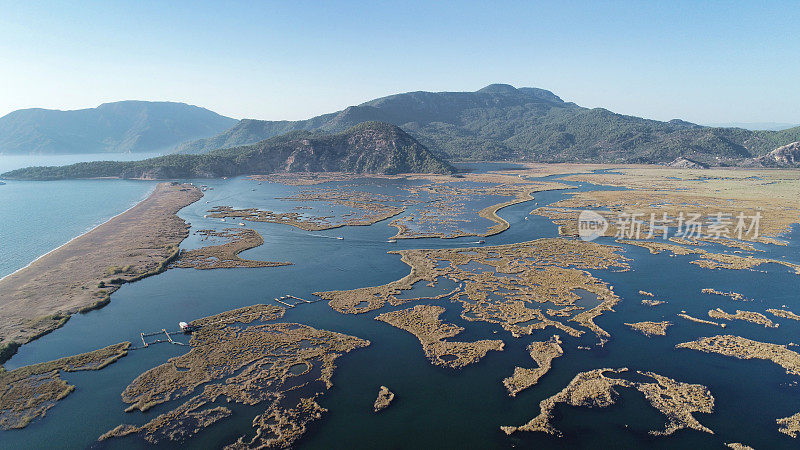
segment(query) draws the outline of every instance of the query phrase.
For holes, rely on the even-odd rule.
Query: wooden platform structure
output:
[[[283,305],[287,307],[292,308],[300,304],[307,303],[314,303],[321,300],[311,301],[298,297],[288,294],[284,295],[284,296],[274,299],[274,301]],[[289,301],[293,301],[290,304]]]
[[[172,339],[171,335],[185,334],[181,331],[168,332],[165,328],[160,331],[148,333],[139,333],[143,344],[142,348],[146,348],[150,345],[161,343],[172,343],[170,344],[185,346],[186,344],[176,341]],[[156,339],[149,342],[146,338],[155,336],[165,336],[167,339]]]

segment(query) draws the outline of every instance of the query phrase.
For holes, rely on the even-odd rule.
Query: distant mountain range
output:
[[[703,125],[711,127],[734,128],[741,128],[754,131],[759,130],[779,131],[800,126],[800,124],[796,123],[759,122],[730,122],[728,123],[708,123]]]
[[[0,118],[0,154],[65,154],[168,151],[181,142],[215,135],[237,124],[237,120],[222,116],[206,109],[181,103],[167,102],[123,101],[103,104],[95,108],[67,111],[40,109],[17,110]]]
[[[9,147],[19,151],[42,152],[68,148],[85,151],[89,144],[76,144],[90,134],[115,135],[104,140],[95,137],[93,146],[101,151],[151,151],[173,146],[176,153],[203,154],[217,149],[244,146],[295,131],[306,131],[319,135],[340,133],[362,122],[383,122],[400,127],[441,159],[454,160],[521,160],[547,162],[640,163],[667,164],[681,157],[706,165],[757,165],[766,160],[758,158],[777,148],[800,140],[800,126],[778,131],[707,127],[677,119],[665,122],[618,114],[601,108],[588,109],[566,101],[549,91],[535,88],[517,88],[504,84],[493,84],[474,92],[410,92],[376,99],[335,112],[299,121],[267,121],[247,119],[236,122],[200,108],[185,111],[174,104],[163,104],[127,102],[104,105],[94,110],[72,111],[61,114],[97,114],[108,109],[130,109],[136,104],[150,113],[110,115],[89,122],[76,120],[37,119],[31,110],[19,111],[0,119],[0,152]],[[15,118],[15,133],[9,133],[8,118],[24,112],[27,119]],[[154,105],[169,105],[177,110],[164,114]],[[199,139],[187,138],[189,130],[207,136]],[[99,127],[120,132],[89,133]],[[215,126],[225,130],[211,133]],[[163,126],[169,119],[174,126]]]
[[[494,84],[474,92],[412,92],[380,98],[336,112],[300,121],[277,121],[243,120],[232,128],[214,137],[188,142],[178,146],[177,151],[183,153],[202,153],[217,148],[246,144],[294,130],[312,130],[336,132],[366,120],[381,121],[398,125],[443,158],[462,160],[526,160],[552,162],[668,163],[682,156],[711,165],[741,164],[764,154],[779,146],[800,140],[800,127],[779,131],[752,131],[739,128],[718,128],[706,127],[677,119],[665,122],[617,114],[601,108],[588,109],[563,100],[550,91],[534,88],[518,88],[503,84]]]
[[[226,149],[219,149],[203,154],[174,154],[138,161],[94,161],[58,167],[30,167],[2,174],[3,178],[12,179],[52,180],[57,179],[110,177],[152,179],[191,178],[209,178],[257,173],[262,174],[280,172],[341,172],[394,174],[399,173],[452,173],[456,170],[449,164],[439,158],[400,128],[390,124],[375,122],[364,122],[341,133],[331,134],[316,134],[306,131],[296,131],[246,146]]]

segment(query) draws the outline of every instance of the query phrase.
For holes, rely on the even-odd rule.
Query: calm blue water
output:
[[[444,319],[467,328],[462,339],[504,339],[507,347],[460,371],[431,366],[414,336],[371,318],[377,314],[399,308],[387,307],[371,314],[341,315],[322,302],[291,308],[284,319],[370,339],[372,345],[339,358],[333,388],[319,400],[330,411],[313,423],[297,448],[510,448],[617,447],[698,448],[721,447],[724,442],[742,442],[757,448],[796,448],[796,441],[778,432],[774,419],[800,412],[800,387],[780,366],[764,361],[744,361],[673,348],[677,343],[713,334],[730,333],[778,344],[798,340],[799,323],[780,319],[780,329],[769,329],[743,322],[733,322],[725,329],[687,322],[674,315],[682,310],[701,318],[713,307],[759,311],[783,305],[800,311],[797,294],[800,278],[782,267],[769,267],[766,272],[707,270],[690,264],[691,256],[650,255],[644,248],[626,247],[633,270],[628,272],[592,271],[611,285],[624,301],[595,321],[614,336],[602,349],[578,350],[577,345],[594,345],[594,336],[572,338],[560,332],[565,352],[536,386],[511,399],[500,382],[517,366],[534,367],[524,348],[533,340],[545,340],[555,333],[551,328],[516,340],[496,325],[462,321],[458,305],[436,302],[447,308]],[[276,224],[246,222],[264,236],[265,244],[242,254],[245,258],[294,262],[292,267],[216,270],[175,269],[120,288],[106,308],[72,318],[66,326],[23,347],[7,365],[8,369],[70,355],[126,340],[136,342],[140,332],[174,327],[179,322],[269,300],[288,293],[310,299],[312,292],[380,284],[406,276],[409,267],[387,251],[407,248],[462,247],[474,245],[475,238],[385,241],[396,231],[385,222],[366,227],[349,227],[312,233]],[[638,393],[620,389],[622,401],[607,409],[558,407],[555,425],[567,435],[562,439],[537,433],[502,434],[499,425],[521,425],[539,413],[538,402],[562,389],[577,372],[602,367],[622,367],[656,372],[681,381],[708,385],[717,400],[714,414],[695,416],[716,435],[683,430],[669,437],[651,437],[646,431],[662,429],[666,421]],[[96,437],[121,423],[141,424],[179,404],[172,401],[145,413],[124,414],[120,393],[138,374],[186,350],[177,346],[159,345],[134,352],[101,371],[65,374],[78,389],[39,420],[20,431],[0,432],[0,447],[95,446]],[[273,208],[292,206],[273,198],[296,192],[297,188],[238,179],[202,181],[215,189],[179,214],[196,229],[232,226],[203,216],[209,207],[219,205]],[[544,218],[528,215],[535,201],[541,206],[564,197],[563,191],[537,194],[536,200],[503,209],[499,214],[511,223],[509,231],[486,238],[486,246],[557,236],[556,227]],[[182,445],[189,448],[214,448],[251,433],[251,420],[259,408],[233,406],[234,414]],[[647,338],[623,326],[623,322],[670,320],[675,323],[666,337]],[[394,405],[378,415],[371,410],[379,385],[388,385],[397,395]],[[794,228],[790,246],[774,250],[788,260],[800,263],[800,229]],[[699,293],[705,287],[739,292],[755,301],[742,303]],[[648,290],[669,303],[656,307],[641,306],[638,290]],[[374,181],[367,187],[382,192],[394,192],[405,181]],[[136,438],[107,441],[102,447],[145,448]],[[194,235],[182,244],[188,249],[202,244]]]
[[[156,183],[145,181],[101,180],[68,180],[48,182],[22,181],[5,181],[0,187],[0,279],[28,264],[38,257],[131,207],[147,196]],[[136,154],[132,155],[0,156],[0,173],[22,167],[34,165],[60,165],[95,159],[108,159],[129,160],[152,156]]]

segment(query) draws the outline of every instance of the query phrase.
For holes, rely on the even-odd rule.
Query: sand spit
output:
[[[538,383],[538,380],[550,370],[552,361],[557,358],[562,356],[564,352],[561,346],[561,342],[558,335],[554,335],[550,340],[532,342],[527,348],[530,355],[538,367],[534,369],[516,367],[512,376],[504,379],[503,384],[509,392],[509,396],[514,397],[520,392]]]
[[[655,335],[660,336],[665,336],[667,328],[673,324],[668,321],[655,322],[649,321],[643,321],[645,322],[629,323],[625,323],[623,324],[643,334],[648,337]]]
[[[626,372],[627,368],[615,369],[603,368],[577,374],[565,388],[555,395],[540,402],[540,414],[522,426],[504,426],[499,428],[507,434],[511,434],[517,431],[538,431],[562,437],[562,432],[555,428],[552,423],[554,410],[557,404],[562,403],[573,406],[605,408],[616,403],[618,398],[617,387],[633,388],[641,392],[653,407],[666,416],[668,420],[664,430],[649,432],[654,435],[668,435],[685,428],[689,428],[713,434],[711,430],[699,423],[693,416],[694,412],[713,413],[714,399],[707,387],[697,384],[684,383],[650,372],[637,371],[638,374],[655,380],[651,382],[634,382],[619,378],[609,378],[605,374],[620,374]]]
[[[116,361],[127,354],[131,342],[124,342],[95,351],[28,366],[0,373],[0,429],[16,429],[26,427],[31,421],[45,416],[46,412],[74,390],[75,386],[69,384],[59,377],[60,371],[71,372],[89,370],[99,370]]]
[[[787,374],[800,375],[800,354],[790,350],[784,345],[761,342],[748,339],[743,337],[730,335],[719,335],[711,337],[704,337],[697,340],[678,344],[675,348],[685,348],[708,353],[715,353],[740,359],[762,359],[771,361],[786,369]]]
[[[264,323],[281,318],[285,310],[276,306],[254,305],[193,321],[191,325],[197,327],[190,340],[190,351],[138,376],[122,393],[122,400],[130,405],[126,411],[144,411],[169,401],[179,400],[183,402],[173,409],[154,418],[141,426],[121,425],[102,435],[99,440],[136,434],[152,445],[168,441],[178,442],[196,434],[219,420],[232,414],[231,409],[212,405],[220,399],[247,405],[265,405],[264,412],[253,419],[255,435],[252,439],[241,438],[231,445],[236,448],[267,447],[288,447],[305,432],[307,423],[320,417],[325,410],[316,403],[316,398],[332,386],[331,380],[337,358],[355,349],[368,346],[370,342],[352,336],[321,330],[297,323]]]
[[[374,403],[374,412],[378,412],[388,407],[395,398],[395,394],[389,390],[386,386],[381,386],[379,390],[378,395]]]
[[[122,284],[162,272],[179,253],[179,244],[188,234],[189,226],[175,214],[181,209],[202,197],[201,191],[194,186],[171,183],[159,183],[151,195],[132,208],[42,257],[31,264],[0,281],[0,290],[3,294],[0,300],[0,362],[7,360],[15,353],[17,347],[53,330],[64,324],[72,314],[104,306],[109,302],[109,295]]]
[[[768,328],[776,328],[780,325],[774,323],[764,315],[756,312],[736,310],[735,314],[726,313],[725,311],[720,308],[708,311],[709,317],[717,319],[732,320],[740,320],[762,325]]]
[[[467,365],[478,362],[491,350],[502,351],[504,347],[503,340],[483,340],[472,342],[444,341],[445,339],[453,337],[461,333],[464,328],[451,324],[442,322],[438,317],[445,311],[444,307],[428,305],[418,305],[412,308],[381,314],[374,319],[382,321],[415,335],[422,345],[425,354],[432,364],[455,369],[460,369]]]
[[[227,243],[199,248],[194,250],[182,251],[178,259],[171,267],[203,269],[233,268],[242,267],[248,268],[284,266],[292,264],[287,262],[274,262],[239,259],[239,253],[249,249],[257,247],[263,244],[263,239],[259,233],[251,229],[239,229],[229,228],[221,231],[211,230],[199,230],[195,233],[202,235],[204,239],[211,238],[219,238],[230,239]]]

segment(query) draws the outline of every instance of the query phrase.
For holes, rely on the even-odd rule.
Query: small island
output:
[[[378,412],[386,408],[391,404],[396,395],[385,386],[381,386],[379,390],[378,395],[374,403],[374,412]]]

